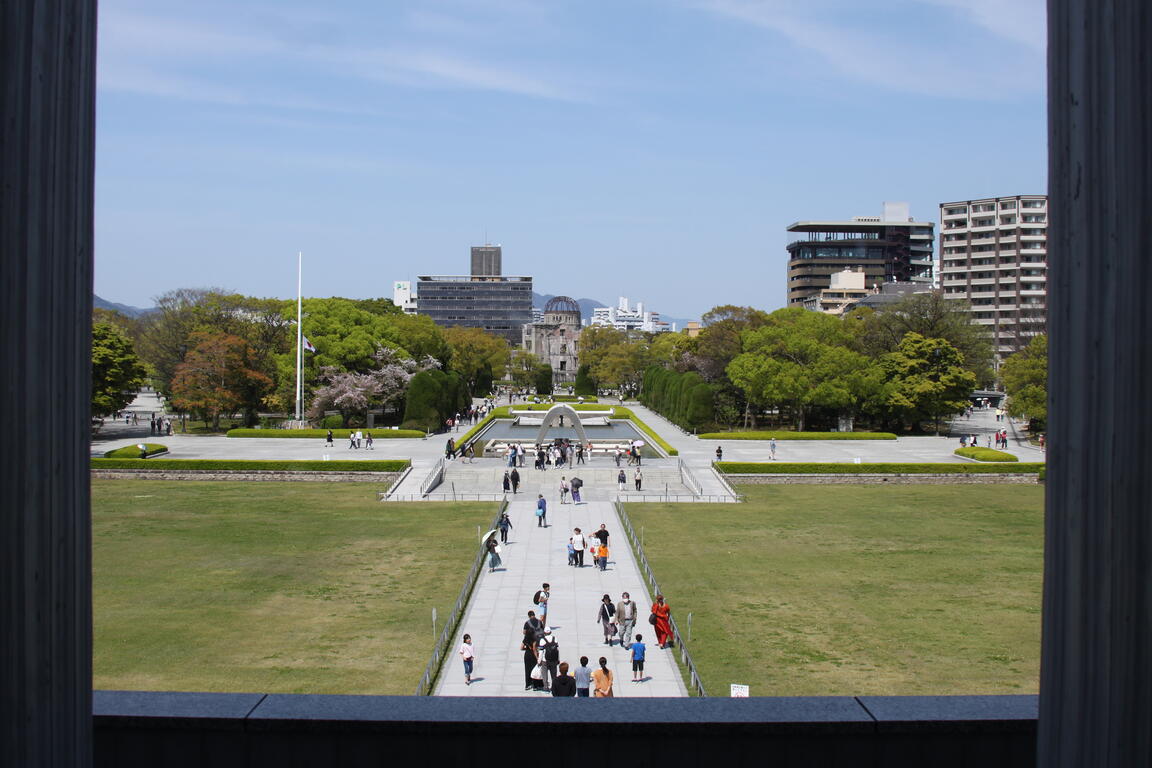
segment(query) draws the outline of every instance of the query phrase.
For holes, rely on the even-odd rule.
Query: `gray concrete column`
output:
[[[92,0],[5,0],[0,3],[0,387],[0,627],[0,766],[83,766],[91,763],[91,575],[89,485],[86,466],[89,428],[92,277],[96,5]]]
[[[1049,0],[1049,146],[1050,200],[1048,296],[1050,334],[1049,423],[1039,757],[1041,765],[1131,766],[1152,764],[1152,461],[1148,432],[1152,424],[1152,242],[1149,234],[1152,210],[1152,7],[1146,0]]]

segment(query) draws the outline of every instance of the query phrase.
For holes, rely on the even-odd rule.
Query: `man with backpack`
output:
[[[547,503],[542,494],[539,494],[537,504],[536,515],[538,519],[538,527],[548,527],[546,521],[547,507]]]
[[[543,583],[542,588],[535,593],[533,599],[534,603],[540,611],[540,621],[543,629],[547,629],[547,622],[548,602],[550,598],[550,585],[547,583]]]

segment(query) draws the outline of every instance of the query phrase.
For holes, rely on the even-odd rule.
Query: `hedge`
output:
[[[137,445],[132,445],[109,451],[104,454],[104,458],[109,459],[130,459],[140,461],[140,450]],[[151,456],[169,451],[168,447],[164,445],[151,443],[144,443],[147,456]]]
[[[597,403],[599,399],[595,396],[563,395],[562,394],[553,394],[551,397],[554,402],[559,403],[577,403],[577,401],[582,399],[584,403]]]
[[[621,406],[601,406],[594,404],[576,404],[566,403],[578,411],[614,409],[616,417],[626,419],[634,423],[638,429],[658,445],[670,456],[678,456],[678,451],[664,440],[645,423],[636,416],[629,408]],[[553,404],[526,404],[528,405],[502,406],[496,407],[481,421],[456,441],[456,446],[464,446],[492,421],[497,418],[510,418],[510,411],[513,407],[518,410],[547,411]]]
[[[242,428],[229,430],[225,436],[232,438],[270,438],[325,439],[328,431],[324,429],[252,429]],[[415,430],[370,429],[360,429],[365,433],[371,433],[374,440],[385,439],[412,438],[426,438],[426,432]],[[348,439],[350,433],[357,431],[352,429],[332,429],[334,439]]]
[[[696,436],[701,439],[724,440],[766,440],[775,439],[779,441],[784,440],[897,440],[897,434],[882,432],[805,432],[783,431],[753,431],[751,432],[725,432],[703,433]]]
[[[1009,463],[987,464],[945,463],[839,463],[737,462],[714,462],[715,468],[726,474],[992,474],[996,473],[1027,474],[1042,472],[1045,465],[1041,463]]]
[[[214,470],[259,471],[364,472],[401,472],[409,466],[410,460],[353,461],[349,460],[323,461],[319,460],[217,460],[195,459],[108,459],[92,458],[91,469],[140,469],[144,468],[156,470]]]
[[[989,448],[979,447],[963,447],[955,450],[954,453],[960,456],[986,462],[1017,462],[1019,457],[1008,453]]]

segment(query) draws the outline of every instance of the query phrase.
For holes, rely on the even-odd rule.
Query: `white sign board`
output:
[[[731,684],[731,692],[730,697],[735,698],[749,698],[749,685]]]

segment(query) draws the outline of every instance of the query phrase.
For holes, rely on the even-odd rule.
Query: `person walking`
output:
[[[620,448],[616,447],[614,454],[614,458],[616,466],[619,467],[622,456],[622,452]]]
[[[466,685],[470,685],[472,672],[473,672],[474,654],[471,638],[469,634],[464,634],[461,645],[458,652],[462,659],[466,681]]]
[[[486,540],[485,544],[489,557],[489,572],[492,573],[501,563],[500,552],[500,548],[497,542],[495,533]]]
[[[591,685],[592,670],[588,667],[589,658],[583,655],[579,661],[580,666],[575,670],[573,675],[577,697],[589,697],[589,693]]]
[[[642,482],[643,476],[641,471],[638,466],[634,474],[634,482],[636,491],[641,491],[642,487]]]
[[[350,431],[349,436],[350,443],[348,447],[350,449],[357,449],[355,433],[356,432]]]
[[[514,494],[518,493],[518,489],[520,484],[521,479],[517,469],[513,468],[510,474],[510,478],[512,486],[512,489]]]
[[[513,528],[513,526],[507,513],[503,513],[497,524],[497,526],[500,532],[500,540],[502,544],[507,544],[508,531]]]
[[[448,438],[445,445],[445,460],[453,460],[455,457],[455,442],[453,438]]]
[[[597,547],[596,556],[594,560],[594,564],[597,565],[602,572],[606,571],[609,555],[609,548],[607,544],[598,542]]]
[[[583,443],[578,443],[576,450],[576,465],[585,464],[585,448]]]
[[[594,697],[601,698],[614,697],[613,688],[613,673],[608,669],[606,657],[599,657],[599,668],[592,672],[592,681],[594,688]]]
[[[776,440],[773,436],[770,441],[770,456],[771,460],[776,460],[776,450],[777,446],[776,444]]]
[[[326,447],[334,447],[334,437],[332,429],[328,429],[326,436]]]
[[[635,626],[637,611],[636,603],[631,600],[628,592],[623,592],[620,600],[616,605],[616,621],[618,629],[621,647],[630,647],[632,633]]]
[[[715,453],[717,463],[723,461],[723,450],[721,446],[717,446]]]
[[[542,629],[547,632],[547,621],[548,605],[550,598],[550,584],[546,582],[542,584],[542,588],[534,594],[533,601],[539,610],[539,619]]]
[[[569,484],[563,476],[560,482],[560,504],[566,504],[568,495],[570,488]]]
[[[503,492],[506,494],[511,490],[511,482],[509,472],[506,470],[504,473],[502,483]]]
[[[617,630],[616,626],[613,620],[615,613],[615,608],[608,594],[604,594],[598,611],[597,620],[601,623],[604,636],[604,644],[611,646]]]
[[[570,483],[573,504],[577,505],[581,503],[581,493],[583,482],[579,477],[574,477]]]
[[[523,660],[525,676],[525,690],[532,690],[536,685],[538,681],[533,678],[533,674],[538,663],[537,652],[537,640],[534,633],[526,628],[521,645],[521,649],[523,652]]]
[[[593,535],[595,537],[600,540],[602,545],[607,546],[609,541],[610,535],[606,528],[606,523],[602,523],[600,527]]]
[[[365,446],[367,450],[374,450],[373,445],[373,438],[370,432],[365,432]]]
[[[582,533],[580,528],[576,527],[570,540],[574,550],[576,561],[576,566],[582,568],[584,565],[584,553],[586,546],[586,540]]]
[[[539,494],[536,509],[536,515],[538,519],[538,527],[548,528],[546,517],[547,513],[547,503],[542,494]]]
[[[631,654],[633,677],[633,682],[643,682],[644,678],[644,666],[646,650],[646,646],[642,641],[642,634],[636,634],[636,640],[630,647]]]
[[[545,690],[550,690],[558,674],[559,656],[558,643],[551,631],[545,629],[545,635],[541,640],[541,651],[546,671],[546,678],[544,682],[544,686]]]
[[[661,649],[665,648],[672,638],[670,624],[670,606],[666,603],[662,594],[658,594],[656,600],[651,609],[650,623],[654,626],[657,642]]]
[[[573,677],[568,675],[569,667],[568,662],[561,662],[558,668],[559,674],[553,679],[551,691],[553,697],[575,697],[577,693],[576,683]]]
[[[618,488],[619,491],[626,491],[626,486],[627,480],[626,473],[622,467],[619,471],[617,476]]]
[[[362,431],[357,430],[355,434],[356,447],[359,449],[362,447],[363,435]]]

